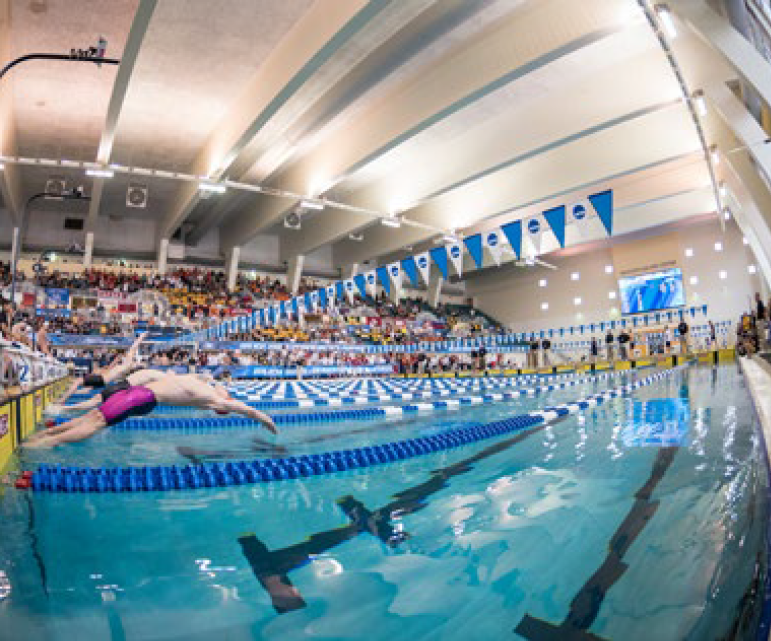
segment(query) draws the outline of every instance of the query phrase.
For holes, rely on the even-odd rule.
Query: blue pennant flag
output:
[[[386,267],[382,266],[377,268],[377,274],[381,284],[385,290],[387,295],[390,295],[390,281],[388,273]]]
[[[313,311],[312,298],[311,294],[310,292],[306,292],[304,296],[306,313],[307,312]]]
[[[337,300],[341,303],[345,300],[345,287],[343,281],[339,281],[335,283],[335,288],[336,296]]]
[[[500,226],[517,258],[521,259],[522,228],[522,224],[520,219]]]
[[[445,280],[449,280],[448,263],[448,258],[445,246],[441,246],[430,250],[430,255],[441,272]]]
[[[703,306],[702,304],[702,312],[705,317],[707,315],[707,311],[708,307],[705,303]]]
[[[280,301],[279,304],[279,318],[284,318],[287,316],[286,307],[286,302],[284,301]]]
[[[475,264],[477,268],[481,268],[483,264],[483,253],[482,238],[481,234],[476,234],[464,239],[464,243]]]
[[[612,190],[607,190],[587,197],[595,209],[609,236],[612,235],[613,223],[613,194]]]
[[[419,277],[414,257],[411,256],[401,261],[402,268],[408,276],[411,283],[414,287],[419,287]]]
[[[565,248],[565,206],[563,205],[542,212],[544,217],[550,226],[561,247]]]
[[[259,310],[259,322],[260,326],[265,326],[266,322],[265,314],[265,310],[264,308]]]
[[[320,305],[322,309],[326,309],[327,307],[327,293],[325,288],[322,288],[318,290],[319,300]]]
[[[269,324],[271,325],[275,324],[276,318],[276,314],[275,309],[274,307],[270,307],[268,311],[268,316]]]
[[[364,274],[357,274],[353,279],[359,291],[362,298],[366,298],[367,294],[366,289],[366,278]]]
[[[296,317],[299,317],[299,311],[298,300],[297,298],[293,298],[291,302],[291,307],[292,311]]]

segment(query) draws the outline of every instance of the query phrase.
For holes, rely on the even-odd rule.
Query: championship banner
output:
[[[425,284],[429,286],[430,272],[430,266],[429,253],[425,252],[415,256],[416,265],[421,275]]]
[[[492,230],[484,234],[483,240],[485,248],[487,249],[496,265],[500,266],[503,247],[502,241],[504,237],[503,233],[499,230]]]
[[[463,262],[463,252],[462,245],[458,243],[446,246],[447,254],[452,262],[453,267],[456,273],[459,277],[462,276]]]
[[[444,246],[430,249],[430,255],[437,267],[440,271],[444,280],[449,280],[448,261],[447,251]]]
[[[409,257],[401,261],[402,269],[407,275],[413,287],[419,287],[419,278],[417,268],[414,257]]]

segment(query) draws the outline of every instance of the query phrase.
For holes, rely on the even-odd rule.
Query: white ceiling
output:
[[[164,178],[119,176],[106,182],[96,215],[140,217],[157,221],[159,232],[175,211],[174,229],[186,221],[196,237],[219,225],[223,251],[269,232],[281,235],[282,259],[332,245],[335,266],[391,254],[405,245],[429,240],[440,229],[457,228],[472,232],[504,217],[523,216],[551,202],[612,184],[623,208],[669,196],[681,218],[704,213],[702,202],[680,196],[702,190],[708,181],[697,138],[669,64],[635,0],[494,0],[478,3],[455,0],[382,1],[341,0],[332,13],[326,0],[160,0],[143,35],[118,116],[111,163],[195,173],[213,140],[241,137],[227,177],[302,193],[323,193],[342,202],[379,211],[407,209],[405,216],[435,229],[385,229],[368,217],[331,208],[307,218],[301,231],[284,230],[281,220],[297,201],[231,193],[199,202],[186,183]],[[22,64],[3,80],[0,89],[13,92],[12,111],[0,115],[16,132],[15,146],[0,137],[2,154],[95,161],[118,67],[54,62]],[[10,4],[13,57],[32,52],[62,52],[92,44],[100,34],[109,40],[108,56],[122,57],[139,0],[0,0]],[[90,191],[93,184],[75,170],[20,167],[24,197],[41,190],[49,174],[64,174]],[[125,192],[130,181],[148,185],[151,202],[146,210],[126,209]],[[324,28],[329,34],[322,46],[306,53],[286,45],[316,39]],[[269,79],[273,94],[250,106],[255,81]],[[364,229],[365,242],[347,241],[349,232]]]

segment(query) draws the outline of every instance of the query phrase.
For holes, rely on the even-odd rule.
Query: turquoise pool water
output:
[[[438,453],[358,471],[258,485],[145,494],[35,494],[7,489],[0,499],[0,639],[518,639],[756,639],[767,575],[768,477],[765,456],[753,408],[736,366],[687,369],[627,396],[547,426]],[[617,379],[593,382],[531,398],[385,421],[363,421],[290,427],[273,441],[254,429],[211,433],[105,432],[90,441],[47,452],[24,453],[23,468],[43,462],[89,465],[163,464],[186,462],[192,449],[208,457],[254,458],[272,455],[264,447],[300,453],[325,451],[445,430],[464,423],[488,421],[572,400],[622,383]]]

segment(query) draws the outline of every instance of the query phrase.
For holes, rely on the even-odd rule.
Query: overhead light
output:
[[[749,243],[748,239],[745,237],[743,237],[743,245],[748,245]]]
[[[300,204],[300,208],[301,207],[305,209],[322,210],[326,207],[323,201],[306,199],[303,199]]]
[[[442,238],[442,242],[453,244],[458,242],[459,240],[455,235],[449,234],[445,234]]]
[[[617,295],[615,291],[609,291],[608,296],[609,299],[611,300],[615,300]]]
[[[710,158],[714,166],[715,165],[719,165],[720,161],[720,155],[718,149],[716,145],[709,146],[709,152]]]
[[[723,180],[719,184],[719,194],[721,198],[726,198],[728,194],[728,190],[727,186]]]
[[[393,228],[399,228],[401,225],[401,219],[396,217],[381,217],[381,223],[386,226]]]
[[[605,272],[606,274],[610,274],[613,273],[614,269],[612,265],[606,265],[605,268]]]
[[[684,253],[686,257],[693,257],[694,253],[694,250],[691,248],[686,248]]]
[[[541,310],[545,311],[549,309],[549,305],[548,302],[543,302],[541,305]]]
[[[531,256],[526,256],[524,260],[525,265],[529,267],[535,266],[535,258]]]
[[[757,269],[755,265],[749,265],[748,268],[748,273],[751,274],[755,274],[757,271]]]
[[[579,297],[575,297],[574,300],[574,305],[577,306],[581,305],[582,301],[583,300]]]
[[[723,211],[723,216],[725,220],[730,220],[731,216],[731,214],[729,208],[725,207]]]
[[[539,282],[539,287],[546,287],[547,285],[547,280],[545,279],[540,279]]]
[[[702,90],[697,90],[692,94],[692,98],[697,112],[699,116],[706,116],[707,112],[707,108],[705,99],[704,94]]]
[[[573,272],[571,275],[571,280],[576,281],[580,280],[580,276],[579,272]]]
[[[3,171],[5,167],[4,163],[0,163],[0,171]]]
[[[198,187],[200,191],[216,193],[225,193],[226,189],[225,185],[219,183],[207,182],[199,182]]]
[[[721,242],[717,242],[714,244],[714,248],[716,252],[718,252],[722,251],[723,247],[722,243]]]
[[[359,242],[363,241],[364,237],[362,233],[350,233],[348,236],[349,239],[353,241]]]
[[[668,6],[664,4],[655,4],[654,10],[665,34],[671,39],[677,38],[677,30],[675,25],[673,16]]]
[[[691,276],[689,280],[690,285],[697,285],[698,283],[698,277],[696,276]]]
[[[114,171],[110,169],[96,168],[90,168],[86,170],[85,174],[92,177],[109,178],[114,177]]]
[[[727,277],[727,273],[725,270],[721,270],[719,273],[719,278],[722,279],[726,279]]]

